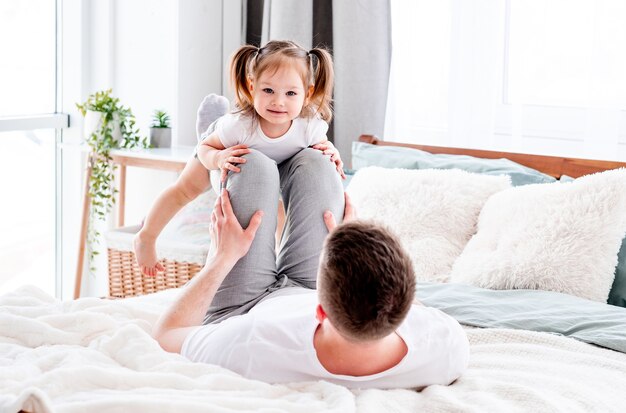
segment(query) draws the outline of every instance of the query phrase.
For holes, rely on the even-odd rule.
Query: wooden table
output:
[[[181,172],[194,151],[194,146],[178,146],[180,147],[121,150],[115,150],[110,152],[113,162],[118,165],[118,202],[117,227],[124,226],[125,207],[126,167],[130,166],[169,171]],[[76,276],[75,280],[74,299],[79,298],[81,287],[83,271],[86,239],[90,207],[89,186],[89,180],[91,173],[91,166],[88,160],[88,165],[86,173],[83,202],[83,209]]]
[[[182,147],[123,150],[115,150],[110,152],[113,162],[119,166],[118,171],[118,177],[119,189],[117,203],[118,203],[117,226],[120,227],[124,225],[125,205],[126,169],[127,166],[139,167],[160,170],[181,172],[193,153],[195,147]]]

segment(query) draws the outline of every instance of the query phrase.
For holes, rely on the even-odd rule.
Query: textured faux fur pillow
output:
[[[427,169],[423,170],[389,169],[377,167],[369,167],[358,170],[347,189],[356,207],[359,218],[372,219],[383,224],[396,233],[412,258],[418,281],[446,281],[453,263],[476,230],[477,219],[481,209],[486,201],[492,194],[510,187],[510,178],[506,176],[490,176],[475,174],[459,170],[441,170]]]
[[[492,289],[540,289],[566,293],[596,301],[606,302],[612,283],[617,262],[617,254],[626,231],[626,169],[620,169],[582,177],[570,183],[539,184],[512,188],[494,195],[486,203],[479,217],[478,230],[454,264],[450,280]]]

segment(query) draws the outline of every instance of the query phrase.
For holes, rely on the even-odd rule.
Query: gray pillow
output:
[[[547,183],[556,182],[555,178],[507,159],[490,159],[480,158],[464,155],[432,154],[418,149],[386,146],[380,146],[359,142],[353,142],[352,149],[352,165],[355,170],[369,166],[377,166],[389,168],[420,169],[460,169],[470,172],[491,175],[509,175],[513,186],[517,186],[538,183]]]
[[[626,237],[622,242],[620,250],[618,254],[618,264],[616,268],[614,281],[609,295],[607,303],[615,306],[626,307]]]

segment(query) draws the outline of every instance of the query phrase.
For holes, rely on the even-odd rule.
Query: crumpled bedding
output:
[[[190,362],[181,356],[163,351],[150,335],[151,326],[177,291],[169,290],[148,296],[116,301],[92,298],[61,302],[33,287],[25,287],[0,299],[0,412],[34,411],[38,412],[177,411],[200,412],[268,411],[277,412],[473,412],[556,412],[623,411],[626,399],[626,355],[558,335],[530,331],[495,328],[467,328],[471,349],[470,366],[466,373],[450,386],[431,386],[419,392],[410,389],[353,391],[327,382],[314,382],[274,385],[247,379],[218,366]]]

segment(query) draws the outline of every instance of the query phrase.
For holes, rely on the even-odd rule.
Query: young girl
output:
[[[261,48],[249,45],[243,46],[234,53],[230,66],[231,82],[235,91],[236,111],[225,115],[212,124],[203,135],[197,151],[198,160],[193,159],[188,163],[175,184],[160,195],[148,214],[142,228],[136,236],[134,243],[136,257],[142,272],[147,275],[154,275],[165,268],[157,260],[155,245],[157,236],[170,219],[187,203],[199,195],[206,187],[206,169],[211,171],[211,183],[216,190],[225,184],[229,173],[240,173],[240,165],[246,162],[245,155],[254,149],[269,157],[279,165],[306,148],[311,147],[330,157],[341,177],[345,179],[343,164],[337,150],[326,138],[328,123],[332,117],[331,104],[333,81],[332,59],[329,53],[322,49],[316,48],[307,51],[292,41],[271,41]],[[199,114],[204,113],[201,106]]]

